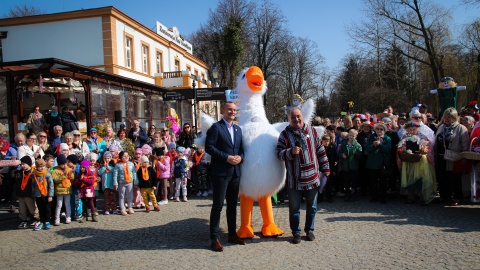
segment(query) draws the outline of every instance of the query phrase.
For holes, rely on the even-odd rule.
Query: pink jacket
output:
[[[161,170],[160,177],[158,178],[162,179],[166,178],[170,178],[170,173],[171,175],[170,168],[170,157],[166,156],[165,157],[162,163],[159,159],[156,163],[156,165]]]

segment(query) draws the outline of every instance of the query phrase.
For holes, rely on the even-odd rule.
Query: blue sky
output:
[[[352,48],[344,29],[352,22],[362,20],[363,1],[359,0],[343,0],[339,1],[325,0],[270,0],[282,10],[288,21],[288,27],[294,36],[307,37],[317,43],[320,53],[324,57],[329,68],[334,69],[340,65],[342,58],[350,52]],[[208,18],[209,10],[215,10],[218,0],[184,0],[180,1],[164,0],[114,0],[1,0],[0,15],[6,14],[9,8],[24,3],[38,7],[46,13],[54,13],[108,6],[114,6],[126,14],[148,27],[153,28],[157,20],[167,27],[176,26],[182,35],[186,36],[198,29],[200,25],[206,22]],[[480,7],[463,6],[460,0],[433,0],[451,11],[455,26],[451,31],[459,33],[461,25],[471,21],[480,16]]]

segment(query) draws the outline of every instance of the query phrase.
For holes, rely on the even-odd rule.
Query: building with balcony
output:
[[[8,124],[12,134],[18,129],[17,123],[25,122],[35,105],[39,105],[43,112],[47,112],[51,104],[73,107],[83,104],[87,105],[87,125],[90,126],[107,121],[125,122],[128,128],[133,120],[138,119],[143,127],[148,128],[152,123],[158,127],[164,125],[168,108],[174,108],[183,122],[193,122],[194,116],[193,100],[182,100],[164,101],[161,94],[170,90],[192,89],[193,80],[197,88],[212,87],[208,76],[210,68],[207,64],[193,55],[194,46],[184,39],[176,27],[168,28],[157,21],[154,30],[148,28],[114,7],[110,6],[99,8],[16,18],[0,19],[0,107],[4,101],[6,110],[0,110],[0,122]],[[198,107],[208,107],[209,112],[213,108],[214,117],[218,117],[217,102],[206,101]],[[122,112],[121,119],[115,119],[115,112]]]

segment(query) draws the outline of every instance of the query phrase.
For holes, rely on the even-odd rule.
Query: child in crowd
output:
[[[119,156],[119,149],[118,145],[114,144],[112,144],[109,149],[110,152],[112,157],[111,158],[112,160],[115,164],[119,162],[120,160],[118,154]]]
[[[102,161],[100,167],[98,170],[98,175],[101,177],[104,194],[105,206],[105,210],[104,215],[109,215],[111,211],[113,214],[117,214],[117,199],[116,201],[117,192],[113,183],[113,174],[115,163],[112,158],[112,155],[110,151],[106,151],[103,155],[103,163]]]
[[[204,148],[200,147],[199,146],[192,157],[192,167],[195,168],[196,178],[196,182],[197,180],[196,186],[198,191],[197,196],[201,196],[206,197],[208,196],[207,179],[207,163]]]
[[[46,169],[50,174],[53,171],[55,159],[53,155],[49,154],[45,154],[43,158],[46,163]]]
[[[174,175],[176,183],[175,194],[175,201],[179,202],[180,191],[180,187],[182,189],[183,197],[183,201],[187,203],[187,187],[186,189],[187,183],[187,173],[188,167],[187,162],[188,162],[185,156],[184,155],[185,148],[183,147],[178,147],[177,150],[177,156],[174,161]]]
[[[119,201],[121,213],[123,216],[127,215],[127,211],[125,209],[125,203],[124,205],[125,195],[127,198],[128,214],[133,214],[134,212],[132,207],[133,201],[133,185],[138,186],[138,180],[134,164],[129,161],[129,156],[127,151],[121,151],[119,157],[120,155],[120,162],[116,164],[114,169],[113,182],[116,190],[118,190],[119,196]]]
[[[80,223],[85,223],[88,219],[88,206],[91,210],[92,222],[98,222],[94,204],[95,193],[94,186],[97,176],[89,169],[90,165],[89,161],[85,159],[80,164],[80,174],[75,178],[74,185],[79,188],[79,195],[82,201],[83,209],[82,218]]]
[[[82,218],[82,214],[83,208],[82,202],[79,196],[79,189],[76,185],[72,185],[72,192],[70,197],[71,201],[70,203],[72,210],[71,208],[72,217],[73,215],[73,220],[77,221],[81,219]],[[67,156],[67,166],[73,171],[74,175],[74,179],[76,179],[80,173],[80,166],[78,163],[78,158],[77,156],[72,154]]]
[[[172,142],[169,145],[169,150],[166,155],[167,156],[169,157],[170,161],[170,170],[171,168],[169,182],[170,187],[169,192],[169,199],[172,200],[173,200],[174,193],[175,187],[175,181],[174,174],[173,172],[174,168],[173,164],[175,159],[177,156],[176,148],[176,144]]]
[[[360,144],[356,141],[356,136],[358,135],[358,131],[352,128],[348,133],[348,139],[342,141],[339,154],[340,158],[342,174],[343,174],[343,182],[347,196],[346,201],[354,201],[356,196],[357,181],[359,165],[359,161],[362,155],[362,148]]]
[[[137,209],[140,208],[144,208],[145,206],[143,202],[143,198],[139,187],[134,185],[133,190],[133,207]],[[135,152],[135,155],[133,160],[132,161],[135,166],[135,173],[140,168],[141,164],[141,158],[143,154],[143,149],[141,148],[137,148]]]
[[[99,195],[100,183],[101,179],[98,175],[98,168],[97,166],[98,154],[92,152],[88,154],[85,156],[86,160],[90,162],[90,166],[88,168],[93,174],[95,176],[94,189],[94,195],[93,200],[95,208],[95,209],[99,209],[97,207],[97,200],[96,200]],[[95,212],[95,213],[98,218],[98,212]]]
[[[71,168],[67,166],[67,158],[62,154],[56,157],[58,165],[53,168],[51,174],[55,185],[54,189],[57,200],[55,211],[55,218],[54,225],[59,227],[60,223],[60,213],[63,203],[65,203],[66,215],[66,224],[69,224],[71,221],[71,198],[72,189],[71,184],[75,177],[74,172]]]
[[[21,170],[15,172],[15,189],[16,193],[19,203],[19,216],[22,221],[18,227],[19,228],[26,228],[29,226],[28,222],[29,218],[32,222],[30,225],[35,227],[39,224],[34,220],[38,220],[38,212],[32,192],[32,187],[34,179],[34,175],[32,167],[32,160],[29,156],[25,156],[20,159],[21,165]],[[27,216],[27,210],[30,213]]]
[[[69,149],[68,144],[64,143],[61,143],[59,146],[59,155],[62,154],[66,157],[69,156]],[[55,158],[54,166],[57,166],[58,164],[56,159]]]
[[[333,196],[335,188],[334,188],[337,182],[336,175],[338,164],[338,159],[337,148],[335,144],[329,135],[323,135],[322,139],[322,143],[325,149],[328,159],[331,173],[329,176],[326,184],[323,191],[320,196],[320,201],[323,200],[325,194],[328,202],[333,203]]]
[[[169,156],[165,156],[162,148],[158,148],[155,154],[156,161],[155,163],[156,175],[158,180],[159,178],[157,189],[157,200],[159,201],[159,205],[163,205],[168,204],[168,190],[167,192],[168,180],[171,175],[170,158]]]
[[[35,231],[39,231],[43,228],[47,230],[51,229],[52,227],[50,223],[51,213],[51,204],[52,198],[54,194],[54,185],[52,177],[50,173],[46,169],[46,162],[42,159],[35,160],[36,166],[34,173],[33,190],[33,196],[35,200],[39,212],[40,222],[34,228]]]
[[[140,188],[145,206],[146,206],[146,212],[149,213],[150,209],[149,200],[151,200],[155,211],[160,211],[154,192],[156,188],[157,184],[157,180],[156,173],[152,167],[150,166],[150,162],[147,156],[141,156],[141,167],[137,170],[138,185]]]
[[[51,174],[53,170],[55,161],[55,158],[50,154],[45,154],[43,158],[46,163],[46,170]],[[56,205],[57,199],[55,193],[50,204],[51,206],[51,223],[54,223],[55,219],[55,215]]]

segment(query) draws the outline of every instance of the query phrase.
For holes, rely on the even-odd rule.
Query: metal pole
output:
[[[198,130],[197,121],[197,96],[195,87],[196,87],[195,79],[193,79],[192,84],[192,88],[194,92],[194,116],[195,130],[195,134],[196,134]]]

